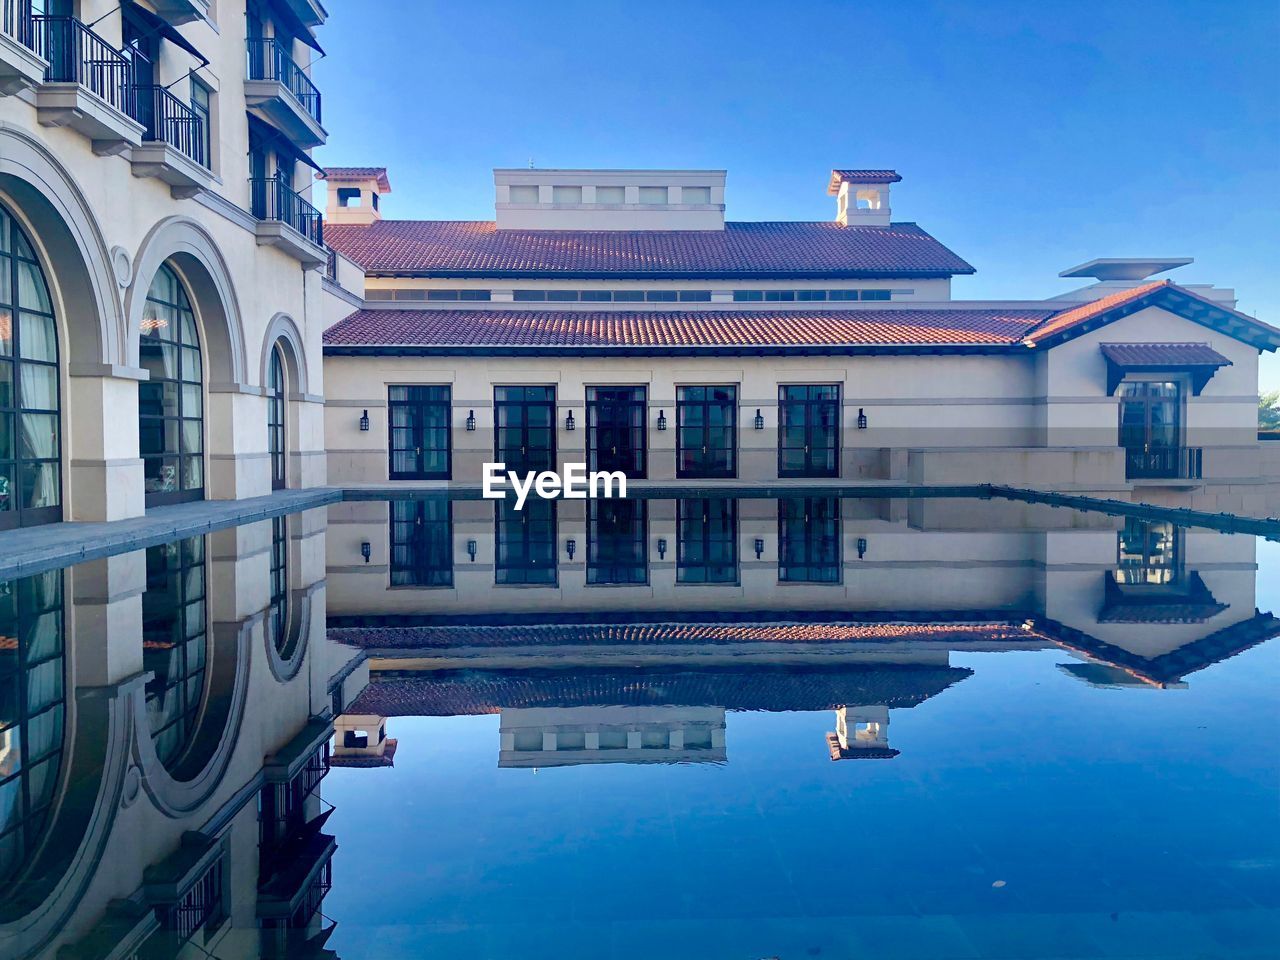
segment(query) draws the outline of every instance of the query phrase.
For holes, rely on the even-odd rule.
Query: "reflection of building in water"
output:
[[[888,747],[889,710],[883,706],[868,707],[842,707],[836,711],[836,730],[826,736],[832,760],[857,759],[890,759],[899,755],[900,751]]]
[[[499,767],[547,767],[616,762],[647,763],[716,762],[725,760],[725,713],[722,708],[663,706],[641,707],[596,706],[561,708],[505,709],[501,711]]]
[[[315,957],[333,956],[323,945],[332,929],[319,906],[332,881],[334,838],[323,830],[328,816],[319,788],[327,770],[332,707],[328,678],[341,672],[341,652],[324,640],[324,515],[312,510],[283,524],[259,523],[113,557],[0,585],[0,921],[0,956],[26,958]]]
[[[386,734],[386,718],[370,714],[344,713],[335,720],[335,743],[330,762],[332,766],[351,767],[366,767],[393,766],[397,743],[394,738],[388,738]]]

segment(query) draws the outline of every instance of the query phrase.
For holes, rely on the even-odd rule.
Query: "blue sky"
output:
[[[727,217],[738,220],[831,219],[835,208],[824,187],[831,167],[894,167],[905,177],[893,192],[894,219],[915,220],[978,267],[978,275],[955,282],[956,297],[1042,297],[1070,287],[1058,271],[1099,256],[1193,256],[1196,262],[1169,275],[1180,281],[1235,286],[1242,310],[1280,325],[1280,7],[1274,0],[1037,3],[964,0],[945,2],[649,2],[448,3],[431,0],[329,0],[331,18],[319,34],[329,56],[315,65],[331,142],[317,154],[321,163],[386,165],[394,188],[383,209],[392,218],[491,219],[493,166],[506,166],[727,168]],[[1263,388],[1280,388],[1280,358],[1263,359]]]

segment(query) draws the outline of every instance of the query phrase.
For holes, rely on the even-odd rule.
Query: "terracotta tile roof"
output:
[[[834,169],[831,173],[828,190],[832,194],[838,193],[840,184],[846,181],[853,183],[892,183],[901,181],[901,176],[895,171],[887,169]]]
[[[1102,343],[1100,348],[1105,357],[1118,365],[1131,367],[1152,366],[1230,366],[1233,362],[1205,343]]]
[[[488,714],[505,709],[542,707],[675,705],[680,706],[719,706],[731,711],[819,711],[850,705],[884,705],[897,708],[915,706],[971,675],[972,669],[946,666],[880,664],[862,667],[673,669],[575,670],[570,673],[541,670],[517,671],[433,671],[411,676],[375,676],[348,708],[349,712],[385,716],[446,716]]]
[[[493,221],[380,221],[366,225],[325,224],[328,244],[373,274],[409,274],[434,277],[517,277],[678,279],[727,278],[931,278],[974,273],[974,268],[912,222],[881,226],[842,226],[833,222],[729,222],[722,231],[616,231],[498,230]]]
[[[367,650],[415,650],[470,647],[506,648],[544,645],[715,644],[755,642],[817,644],[825,643],[919,641],[944,643],[1025,641],[1029,634],[1020,622],[968,622],[778,623],[642,623],[607,625],[584,624],[448,625],[389,627],[333,627],[326,632],[330,640]]]
[[[323,178],[337,181],[344,180],[363,180],[371,178],[377,178],[381,192],[390,193],[387,168],[367,166],[365,167],[323,167]],[[321,179],[321,174],[317,174],[317,179]]]
[[[893,309],[870,310],[696,311],[619,311],[363,309],[354,313],[324,332],[325,350],[378,346],[528,348],[571,350],[606,347],[662,351],[703,348],[809,348],[833,350],[875,346],[953,347],[1012,346],[1049,314],[1046,310],[957,309]]]

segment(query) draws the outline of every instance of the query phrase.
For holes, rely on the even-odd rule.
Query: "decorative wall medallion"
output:
[[[134,765],[127,770],[122,787],[122,793],[121,808],[127,808],[135,802],[140,794],[141,784],[141,775],[138,767]]]
[[[132,261],[128,252],[122,246],[113,246],[110,252],[110,258],[114,274],[119,285],[123,288],[128,286],[132,280]]]

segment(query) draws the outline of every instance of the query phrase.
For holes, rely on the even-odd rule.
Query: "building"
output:
[[[1254,481],[1265,472],[1256,434],[1257,356],[1280,345],[1280,331],[1237,311],[1232,290],[1172,283],[1161,274],[1190,262],[1184,259],[1095,260],[1062,273],[1088,283],[1049,300],[982,302],[952,299],[952,279],[975,269],[915,223],[891,221],[890,192],[902,179],[892,170],[834,170],[827,187],[837,206],[829,222],[748,223],[725,220],[725,171],[676,170],[496,170],[494,219],[483,221],[392,221],[378,203],[390,185],[384,168],[330,170],[329,241],[351,283],[329,283],[332,324],[324,335],[330,477],[342,484],[442,481],[477,486],[484,461],[504,461],[510,469],[548,469],[579,461],[647,481],[818,478],[846,482],[997,483],[1138,495],[1186,501],[1210,488]]]
[[[235,499],[325,483],[320,333],[324,262],[322,215],[308,200],[315,165],[308,152],[325,141],[320,92],[307,74],[325,12],[318,0],[252,0],[248,5],[204,0],[4,0],[0,42],[0,384],[0,529],[59,520],[112,520],[137,516],[150,506],[200,499]]]

